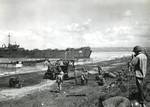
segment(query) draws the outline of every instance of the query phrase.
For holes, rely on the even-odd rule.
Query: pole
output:
[[[75,83],[77,86],[77,77],[75,69],[75,64],[74,66],[75,61],[73,60],[72,64],[73,62],[73,69],[74,73]]]

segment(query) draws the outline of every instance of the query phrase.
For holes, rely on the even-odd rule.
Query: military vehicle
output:
[[[74,71],[75,67],[74,69],[75,65],[74,67],[74,60],[65,60],[59,59],[61,60],[57,60],[54,65],[50,64],[49,63],[48,68],[45,74],[44,75],[43,79],[48,79],[55,80],[56,79],[56,75],[61,71],[59,71],[59,67],[61,67],[61,68],[64,73],[64,79],[69,79],[69,75],[68,72],[70,71]]]

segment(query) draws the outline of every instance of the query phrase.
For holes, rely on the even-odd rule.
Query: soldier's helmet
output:
[[[141,107],[138,101],[134,100],[132,101],[131,102],[131,107]]]
[[[142,52],[143,50],[144,49],[140,46],[136,46],[133,48],[133,52]]]
[[[64,74],[62,70],[59,74],[62,75]]]

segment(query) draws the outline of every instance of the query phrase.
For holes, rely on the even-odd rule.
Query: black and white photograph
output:
[[[0,107],[150,107],[150,0],[0,0]]]

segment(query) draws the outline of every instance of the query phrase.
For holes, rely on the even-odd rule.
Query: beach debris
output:
[[[128,90],[124,83],[120,84],[118,87],[120,88],[121,92],[127,92]]]
[[[117,77],[114,73],[106,71],[103,73],[105,79],[107,77],[113,78],[116,78]]]
[[[102,96],[100,96],[99,101],[99,107],[130,107],[130,100],[125,97],[119,96],[111,97],[105,100],[106,99]]]
[[[114,81],[110,83],[106,86],[106,90],[110,91],[111,89],[116,87],[116,81]]]

